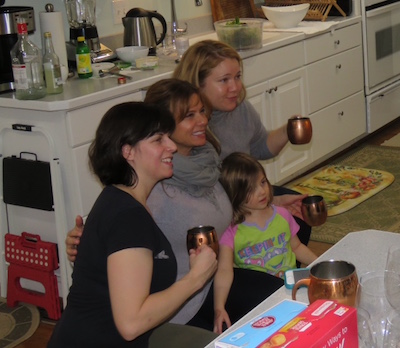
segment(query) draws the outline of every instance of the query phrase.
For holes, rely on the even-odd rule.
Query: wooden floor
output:
[[[41,348],[46,347],[48,341],[51,335],[54,328],[54,324],[50,324],[48,321],[42,321],[39,327],[31,338],[20,344],[15,348]],[[359,144],[365,144],[378,145],[382,144],[385,140],[389,139],[399,133],[400,133],[400,119],[398,119],[385,127],[385,128],[363,139]],[[315,254],[319,256],[327,250],[333,245],[330,244],[310,241],[308,246],[313,250]]]

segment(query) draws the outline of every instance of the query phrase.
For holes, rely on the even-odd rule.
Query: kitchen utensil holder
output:
[[[304,19],[307,20],[316,20],[325,21],[332,7],[335,7],[342,16],[346,16],[345,12],[341,9],[336,0],[265,0],[265,6],[283,6],[296,5],[305,3],[309,3],[310,5],[309,9]],[[264,17],[261,9],[259,9],[259,15]]]
[[[9,233],[5,235],[5,259],[9,263],[8,270],[7,295],[7,305],[10,307],[15,307],[19,301],[32,304],[40,307],[46,309],[49,318],[57,320],[61,317],[61,312],[58,288],[57,278],[53,271],[59,268],[57,253],[57,247],[55,243],[46,242],[41,240],[40,236],[24,232],[20,236]],[[27,279],[41,283],[45,289],[45,293],[36,292],[23,288],[20,283],[20,279]]]

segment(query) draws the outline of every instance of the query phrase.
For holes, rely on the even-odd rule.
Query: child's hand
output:
[[[231,322],[228,314],[225,309],[221,310],[215,310],[214,321],[214,329],[213,331],[218,334],[221,334],[223,331],[223,324],[225,323],[227,328],[229,328],[231,326]]]

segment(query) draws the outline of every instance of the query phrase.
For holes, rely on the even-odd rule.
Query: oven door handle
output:
[[[376,16],[384,14],[389,13],[395,10],[400,10],[400,2],[396,2],[389,5],[387,5],[370,10],[366,11],[366,17],[368,18],[372,18]]]

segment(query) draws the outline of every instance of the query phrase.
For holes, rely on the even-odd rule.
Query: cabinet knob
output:
[[[337,69],[341,69],[341,64],[339,64],[337,65],[336,66]]]
[[[344,115],[344,111],[340,111],[339,113],[338,111],[338,116],[343,116]]]
[[[340,40],[335,40],[334,43],[335,45],[339,45],[340,44]]]

